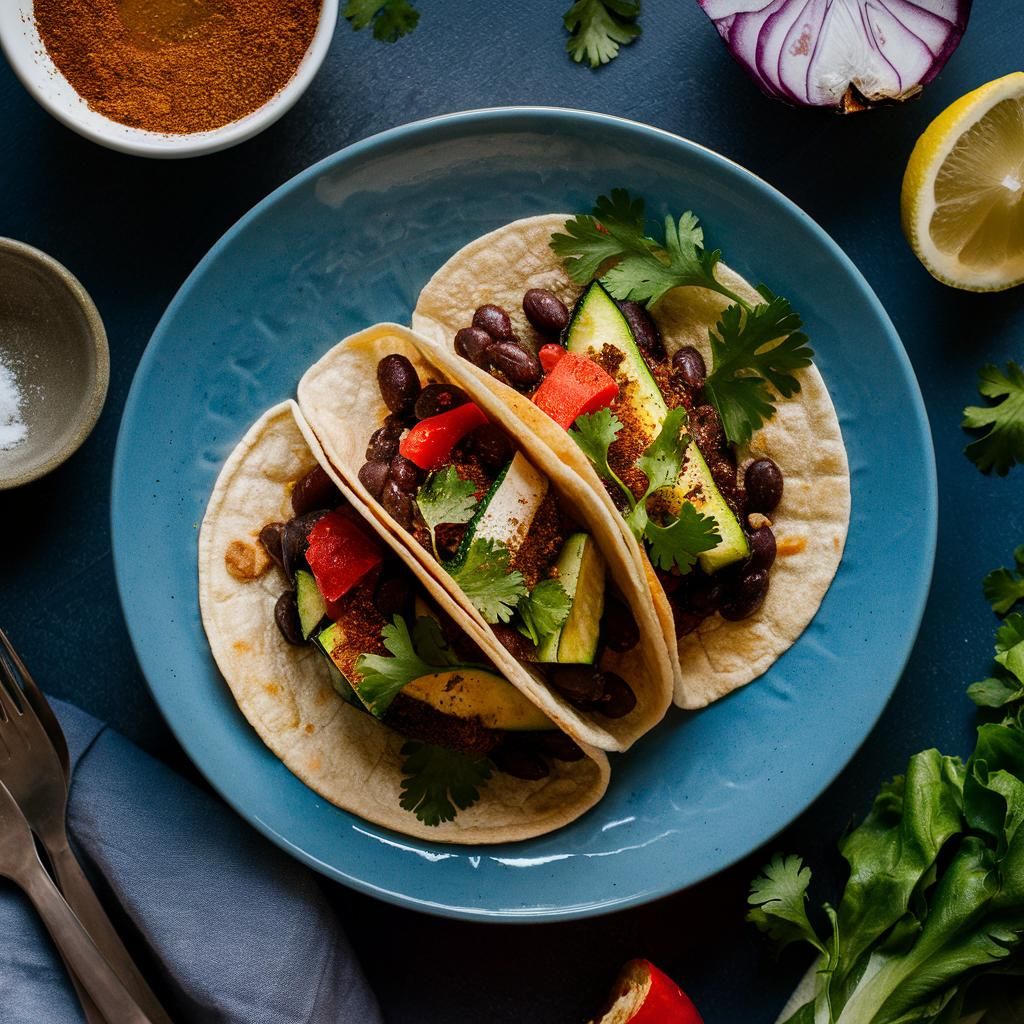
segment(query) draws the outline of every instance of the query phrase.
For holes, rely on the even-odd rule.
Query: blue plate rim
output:
[[[132,648],[147,686],[169,729],[211,787],[243,818],[269,840],[315,870],[358,891],[395,905],[437,916],[478,922],[527,924],[582,919],[627,910],[676,893],[725,871],[785,830],[838,778],[875,727],[889,704],[909,660],[921,626],[931,588],[937,545],[938,521],[938,488],[933,436],[919,383],[903,343],[880,299],[857,266],[825,229],[785,194],[741,164],[704,145],[670,131],[627,118],[578,108],[537,105],[519,105],[471,109],[427,117],[378,132],[329,154],[285,181],[254,205],[220,236],[181,284],[154,329],[134,373],[118,431],[112,468],[110,525],[116,585]],[[905,635],[904,648],[893,662],[898,668],[862,742],[851,748],[832,771],[824,772],[816,794],[784,820],[773,834],[729,852],[715,871],[685,884],[660,883],[629,897],[597,905],[516,912],[442,904],[386,889],[352,876],[302,849],[235,801],[217,780],[207,775],[190,750],[185,732],[177,728],[143,667],[143,656],[125,610],[126,568],[117,542],[119,513],[124,499],[120,482],[128,442],[125,425],[133,419],[142,392],[140,382],[157,356],[153,342],[161,335],[206,270],[239,233],[281,197],[323,172],[329,165],[334,169],[376,149],[412,139],[441,127],[477,126],[491,122],[498,128],[517,119],[548,118],[555,122],[580,119],[599,125],[623,126],[663,138],[685,149],[697,152],[748,177],[788,214],[802,223],[838,262],[875,313],[889,340],[912,403],[913,417],[926,444],[921,452],[927,493],[925,554],[913,609],[907,620],[913,627]]]

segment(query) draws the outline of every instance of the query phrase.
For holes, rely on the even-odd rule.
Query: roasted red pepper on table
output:
[[[592,413],[611,404],[618,396],[618,387],[613,378],[592,360],[566,351],[552,368],[533,396],[534,404],[565,429],[569,428],[580,415]]]
[[[323,515],[309,532],[306,559],[320,591],[328,605],[340,599],[382,561],[382,554],[376,541],[347,516],[335,511]]]
[[[418,421],[402,439],[399,446],[399,453],[421,469],[432,471],[443,466],[455,445],[474,429],[487,423],[487,418],[477,405],[470,402],[431,417]]]
[[[594,1019],[590,1024],[703,1024],[703,1020],[692,1002],[675,982],[647,960],[637,959],[626,963],[615,982],[602,1015]]]

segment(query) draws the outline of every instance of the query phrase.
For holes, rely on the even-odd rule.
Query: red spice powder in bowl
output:
[[[179,157],[209,153],[241,142],[269,126],[300,97],[323,61],[336,25],[338,0],[8,0],[0,6],[0,44],[18,76],[41,105],[68,127],[103,145],[136,155]]]

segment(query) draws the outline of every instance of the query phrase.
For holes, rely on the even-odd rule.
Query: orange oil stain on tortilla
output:
[[[322,768],[322,761],[319,755],[314,755],[307,761],[307,769],[312,774],[316,774],[320,772]]]
[[[777,556],[788,556],[798,554],[802,552],[806,549],[808,541],[806,537],[786,537],[779,540],[777,546]]]
[[[318,706],[324,705],[330,698],[332,691],[321,688],[314,697],[314,703]]]
[[[235,652],[241,654],[247,653],[252,648],[248,642],[242,640],[238,640],[233,643],[232,647]]]
[[[280,688],[278,684],[274,683],[266,683],[264,687],[265,692],[272,697],[276,697],[280,692]]]
[[[240,582],[247,582],[258,578],[266,572],[270,564],[269,557],[261,545],[250,544],[240,540],[233,540],[228,546],[225,552],[224,559],[226,570],[233,578]]]
[[[311,723],[307,723],[304,730],[308,734],[312,735],[315,731],[315,725]]]

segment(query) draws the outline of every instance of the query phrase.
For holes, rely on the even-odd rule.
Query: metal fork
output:
[[[172,1023],[131,958],[69,846],[66,830],[67,782],[67,747],[55,716],[5,634],[0,630],[0,769],[0,777],[46,851],[65,899],[126,989],[154,1024]],[[59,739],[59,752],[51,738],[52,729]],[[42,706],[45,728],[35,708]]]
[[[130,996],[57,889],[39,859],[31,831],[25,818],[8,789],[0,782],[0,874],[14,882],[23,890],[35,907],[65,961],[70,965],[96,1005],[111,1024],[148,1024],[149,1020]]]

